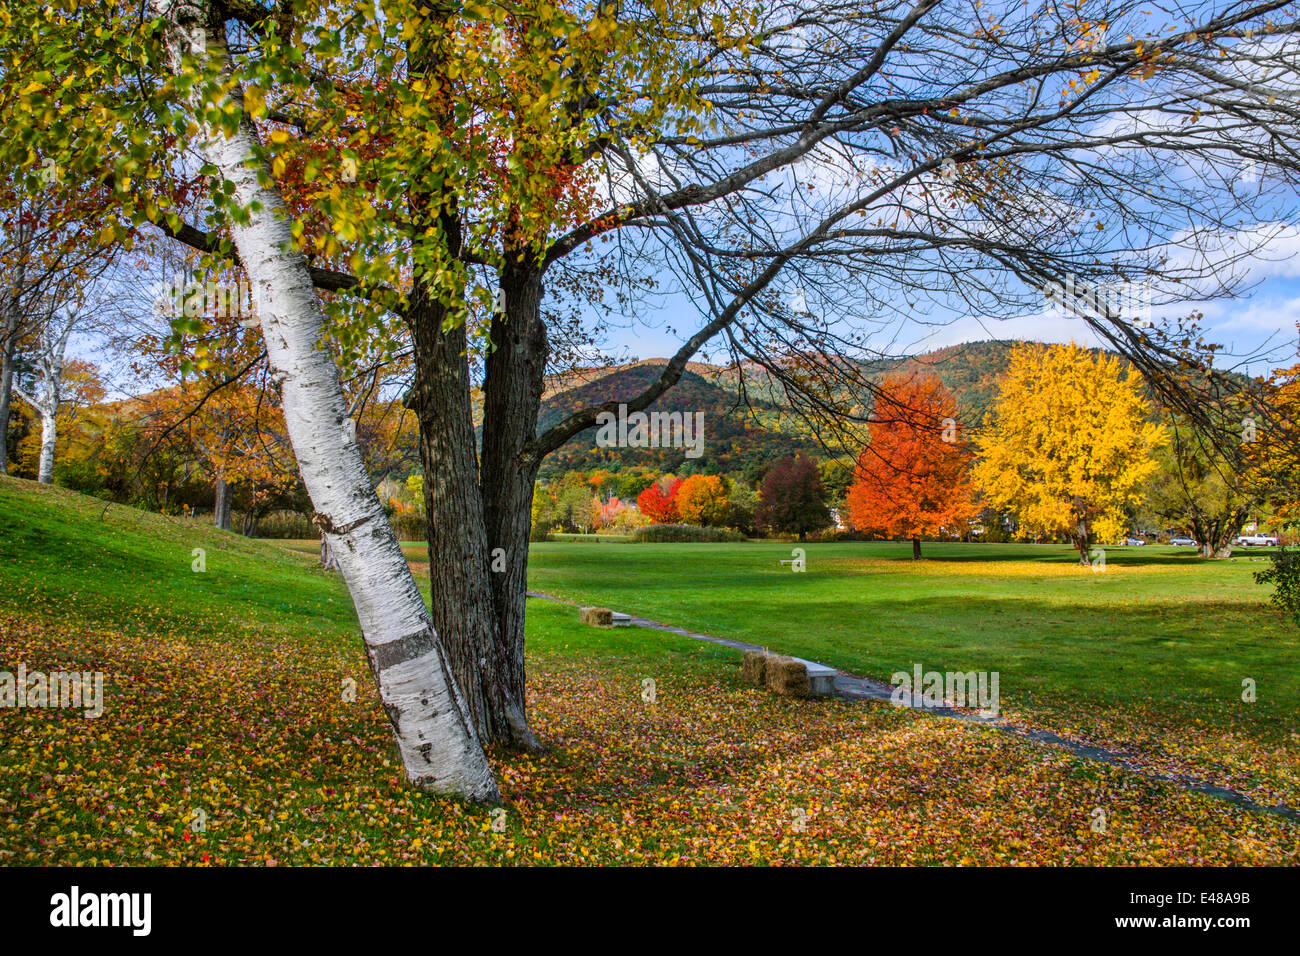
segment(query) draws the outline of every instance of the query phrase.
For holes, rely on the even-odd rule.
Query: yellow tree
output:
[[[1114,356],[1096,355],[1074,344],[1066,346],[1022,346],[1013,351],[995,406],[977,443],[982,458],[974,472],[975,481],[993,505],[1014,512],[1025,530],[1047,534],[1070,533],[1084,563],[1094,540],[1115,540],[1125,532],[1126,508],[1139,504],[1146,483],[1158,467],[1153,452],[1168,441],[1163,427],[1149,420],[1149,410],[1140,379]]]
[[[1275,372],[1269,382],[1269,407],[1256,425],[1254,415],[1243,420],[1246,475],[1247,480],[1273,512],[1273,516],[1280,525],[1300,526],[1300,363],[1289,368]]]

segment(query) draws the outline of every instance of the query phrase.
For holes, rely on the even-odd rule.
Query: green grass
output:
[[[1079,567],[1073,550],[1060,546],[925,543],[923,561],[913,563],[907,543],[806,544],[806,572],[795,573],[778,562],[791,556],[792,545],[771,543],[626,546],[615,551],[578,544],[544,544],[532,547],[529,587],[586,604],[599,604],[714,635],[740,639],[882,679],[920,663],[927,669],[999,671],[1003,703],[1158,707],[1244,722],[1262,733],[1291,731],[1300,705],[1300,642],[1296,631],[1267,601],[1267,589],[1253,582],[1252,573],[1263,566],[1255,552],[1230,562],[1203,560],[1190,551],[1167,547],[1111,548],[1104,572]],[[1258,703],[1242,704],[1242,678],[1257,681]]]
[[[210,523],[156,515],[29,483],[0,479],[0,573],[10,596],[22,593],[22,609],[58,617],[68,605],[75,605],[78,618],[133,631],[149,631],[159,627],[207,637],[250,628],[266,628],[304,641],[338,640],[355,636],[357,622],[349,597],[337,580],[312,570],[311,562],[274,544],[250,540],[213,528]],[[195,549],[203,549],[204,571],[194,571]]]

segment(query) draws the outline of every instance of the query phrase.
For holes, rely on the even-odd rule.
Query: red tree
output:
[[[851,523],[860,530],[877,532],[887,536],[904,535],[913,539],[913,559],[920,558],[920,537],[950,531],[967,522],[976,510],[969,474],[971,454],[966,443],[957,439],[955,400],[935,378],[888,377],[882,384],[870,425],[870,445],[860,453],[854,480],[847,493]]]
[[[674,478],[666,482],[662,480],[653,484],[640,493],[637,499],[637,508],[654,523],[673,523],[679,520],[676,500],[677,494],[683,483],[681,479]]]

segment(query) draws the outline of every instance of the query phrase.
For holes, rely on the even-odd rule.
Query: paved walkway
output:
[[[981,725],[1018,738],[1061,748],[1082,759],[1114,766],[1149,780],[1176,784],[1192,791],[1218,798],[1254,811],[1269,813],[1300,823],[1300,811],[1284,804],[1265,806],[1244,793],[1189,776],[1161,774],[1132,764],[1121,753],[1080,743],[1047,731],[1019,727],[1003,718],[987,717],[950,708],[927,706],[919,694],[904,694],[902,705],[934,716],[961,720]],[[892,702],[895,686],[879,681],[850,674],[835,669],[834,686],[837,695],[847,699]],[[665,632],[742,651],[750,650],[767,651],[772,649],[750,643],[698,633],[633,615],[629,623],[633,626]],[[527,591],[529,597],[577,607],[577,603],[542,592]]]

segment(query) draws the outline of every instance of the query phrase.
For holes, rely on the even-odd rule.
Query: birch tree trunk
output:
[[[322,533],[327,537],[356,606],[370,663],[410,781],[425,789],[481,800],[495,800],[499,794],[478,738],[420,594],[365,471],[359,449],[344,427],[349,413],[336,367],[320,345],[324,316],[304,258],[292,249],[289,218],[278,190],[260,183],[272,183],[270,173],[256,162],[252,126],[245,116],[234,136],[206,127],[201,152],[235,188],[234,198],[250,215],[230,228],[235,246],[253,287],[270,365],[279,384],[289,435]],[[167,51],[173,71],[179,72],[186,55],[218,65],[223,78],[229,75],[223,24],[204,0],[151,0],[152,11],[167,23]],[[202,125],[209,108],[243,103],[237,87],[213,104],[193,101],[194,119]]]
[[[52,475],[57,434],[57,412],[46,407],[41,409],[42,425],[42,435],[39,459],[38,482],[47,485],[52,484]]]
[[[57,416],[61,402],[61,380],[63,372],[63,352],[66,342],[66,335],[52,340],[46,333],[42,331],[39,347],[40,351],[41,389],[37,394],[28,393],[11,383],[14,392],[42,417],[42,439],[38,462],[38,483],[51,484],[57,432]]]

